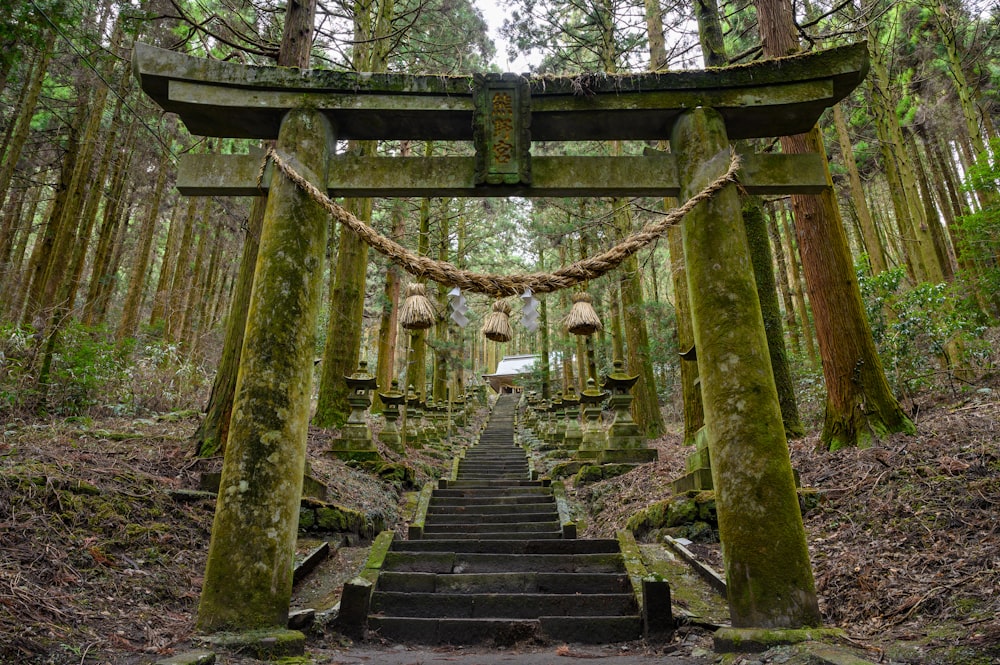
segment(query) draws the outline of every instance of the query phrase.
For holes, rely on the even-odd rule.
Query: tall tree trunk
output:
[[[825,150],[818,126],[806,134],[781,138],[782,150],[788,154],[816,152],[823,158],[829,188],[822,194],[813,196],[798,195],[792,197],[797,220],[796,230],[813,311],[828,394],[822,440],[831,450],[845,446],[870,445],[873,439],[898,431],[915,432],[914,425],[903,412],[888,385],[865,313],[825,159]],[[755,0],[764,52],[768,57],[782,57],[799,51],[790,2],[786,0]]]
[[[190,287],[191,265],[191,257],[196,229],[196,218],[200,216],[204,217],[208,203],[208,199],[193,197],[188,199],[173,271],[173,276],[167,296],[165,339],[172,342],[181,342],[183,330],[187,292]]]
[[[30,132],[31,122],[34,116],[38,101],[53,53],[56,34],[54,29],[46,32],[45,40],[34,67],[29,81],[26,85],[24,94],[20,101],[13,132],[0,167],[0,203],[6,198],[17,165]]]
[[[758,197],[742,196],[743,221],[767,340],[769,355],[785,431],[787,438],[798,438],[806,433],[799,417],[795,389],[787,359],[773,267],[773,261],[762,206]]]
[[[149,326],[155,327],[166,320],[170,302],[170,289],[178,263],[177,259],[178,245],[184,232],[184,221],[186,214],[182,217],[182,210],[188,210],[192,204],[190,198],[185,205],[178,201],[174,206],[169,225],[157,282],[149,318]]]
[[[45,222],[42,230],[36,238],[30,261],[23,322],[43,327],[50,312],[46,311],[51,303],[46,301],[46,285],[52,262],[56,260],[54,253],[58,240],[63,233],[62,224],[65,217],[64,213],[72,184],[80,148],[80,129],[86,114],[86,107],[79,107],[67,129],[66,149],[61,163],[58,183],[55,188],[55,195],[47,211]]]
[[[868,261],[871,272],[876,275],[887,270],[887,265],[880,239],[865,198],[860,175],[855,160],[847,123],[842,110],[842,102],[834,106],[833,115],[838,138],[845,167],[848,173],[850,185],[849,190],[857,214],[865,249],[868,257]]]
[[[914,131],[909,130],[905,142],[916,175],[918,190],[923,207],[925,223],[937,263],[941,271],[941,277],[946,281],[951,281],[954,277],[954,269],[944,232],[927,176],[926,170],[920,157],[917,138]]]
[[[170,162],[170,153],[164,151],[157,168],[157,180],[139,231],[140,236],[136,248],[122,315],[116,333],[116,337],[119,343],[136,335],[141,304],[145,288],[152,244],[160,211],[160,207]]]
[[[12,320],[16,318],[19,307],[17,300],[24,257],[27,247],[32,225],[40,200],[42,189],[41,185],[32,188],[29,194],[30,199],[23,214],[19,214],[19,222],[14,230],[14,234],[11,240],[11,250],[8,258],[2,270],[2,279],[0,279],[0,301],[6,309],[0,312],[5,311],[8,318]]]
[[[770,204],[765,208],[768,233],[772,246],[778,273],[778,286],[785,312],[785,319],[794,351],[798,354],[802,354],[802,345],[799,333],[799,327],[795,314],[795,307],[789,285],[789,280],[786,257],[777,222],[774,204]]]
[[[378,335],[378,351],[376,376],[379,388],[383,391],[388,391],[395,376],[395,355],[398,333],[398,315],[402,278],[401,269],[394,263],[388,261],[383,292],[381,317]],[[401,242],[405,233],[405,217],[398,201],[393,204],[391,215],[392,221],[392,238],[397,242]],[[373,413],[381,412],[382,408],[381,402],[376,395],[372,408]],[[408,150],[400,151],[405,156]]]
[[[226,322],[226,327],[221,356],[204,416],[193,438],[196,443],[196,456],[207,457],[224,454],[228,436],[236,383],[253,283],[266,202],[266,197],[255,197],[252,204],[245,233],[239,271]]]
[[[110,180],[109,194],[106,198],[96,246],[92,259],[91,273],[83,310],[83,322],[87,325],[95,325],[101,321],[98,315],[100,303],[109,283],[115,281],[115,276],[109,272],[114,246],[114,241],[125,205],[125,186],[128,179],[128,171],[134,150],[136,140],[136,123],[132,123],[128,130],[114,161],[114,168]]]

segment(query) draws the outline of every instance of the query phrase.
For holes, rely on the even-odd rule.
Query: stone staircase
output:
[[[411,530],[411,540],[393,540],[384,555],[371,595],[367,621],[368,629],[387,639],[426,644],[491,642],[502,645],[526,639],[546,639],[569,642],[609,643],[638,639],[643,633],[643,619],[617,540],[579,540],[565,537],[553,491],[543,481],[531,480],[526,453],[513,443],[513,423],[517,396],[500,396],[487,426],[459,464],[456,480],[443,481],[431,493],[422,529]]]

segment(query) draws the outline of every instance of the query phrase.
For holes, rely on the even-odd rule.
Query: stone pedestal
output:
[[[466,410],[466,401],[464,396],[460,396],[452,402],[452,414],[454,423],[458,428],[466,427],[468,422]]]
[[[714,486],[712,479],[710,457],[706,430],[703,426],[695,433],[694,451],[685,459],[685,474],[671,483],[674,492],[678,494],[690,491],[713,490]]]
[[[552,418],[548,441],[553,446],[559,448],[563,446],[565,435],[565,406],[560,392],[552,399],[551,410],[551,414]]]

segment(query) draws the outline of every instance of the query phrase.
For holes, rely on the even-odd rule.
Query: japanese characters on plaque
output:
[[[518,76],[508,75],[484,75],[477,77],[475,94],[476,106],[474,133],[477,155],[476,183],[493,185],[506,184],[530,184],[530,136],[529,132],[530,106],[527,82]]]

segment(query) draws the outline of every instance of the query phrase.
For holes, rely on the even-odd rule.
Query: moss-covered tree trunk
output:
[[[402,278],[401,269],[394,263],[388,262],[382,297],[380,322],[378,334],[378,354],[376,366],[376,380],[381,391],[388,391],[395,376],[395,356],[398,337],[398,315]],[[401,242],[405,233],[405,217],[398,201],[393,206],[391,214],[392,224],[392,237],[397,242]],[[384,408],[376,390],[371,409],[371,413],[381,413]],[[404,157],[408,151],[404,148],[402,152]]]
[[[6,198],[14,174],[30,132],[31,125],[53,53],[56,35],[56,30],[50,30],[45,33],[45,38],[35,64],[20,100],[17,118],[14,122],[12,135],[7,143],[3,161],[0,165],[0,202]]]
[[[684,419],[684,444],[694,445],[696,432],[704,426],[704,413],[697,361],[687,354],[695,345],[691,319],[687,272],[683,252],[683,241],[682,223],[668,229],[668,240],[670,252],[671,270],[675,296],[675,312],[677,343],[680,354],[680,369]]]
[[[276,171],[270,184],[227,447],[197,622],[198,630],[245,629],[286,626],[292,587],[292,573],[307,441],[314,347],[329,223],[327,212]],[[282,122],[277,148],[295,156],[299,172],[320,188],[327,182],[327,165],[334,145],[333,128],[320,112],[308,110],[291,110]]]
[[[729,186],[690,213],[684,223],[684,247],[695,336],[727,582],[732,625],[738,627],[797,628],[822,624],[769,355],[736,189]],[[680,116],[670,140],[677,153],[682,199],[692,196],[715,177],[701,166],[729,146],[723,119],[715,110],[698,108]]]
[[[179,202],[174,206],[165,244],[157,283],[153,297],[149,320],[149,326],[154,327],[164,323],[169,309],[170,287],[177,264],[177,249],[181,238],[186,217],[180,217],[182,210],[186,210],[191,202],[183,203]]]
[[[881,241],[865,198],[862,183],[855,159],[847,122],[842,110],[842,104],[836,104],[833,110],[834,121],[843,161],[849,177],[849,192],[857,213],[858,219],[871,273],[876,275],[887,270],[887,264]]]
[[[788,258],[790,286],[792,298],[800,326],[799,326],[811,367],[816,368],[819,362],[814,335],[814,328],[810,319],[808,307],[805,300],[803,280],[801,274],[801,259],[795,239],[794,224],[789,212],[783,205],[782,210],[776,214],[781,219],[784,232],[785,246],[785,254]]]
[[[872,108],[895,215],[911,275],[918,282],[926,281],[937,283],[943,280],[943,271],[937,256],[917,187],[914,166],[905,148],[903,136],[896,110],[897,93],[890,87],[887,66],[883,59],[889,56],[877,42],[874,28],[869,27],[871,61],[871,70],[867,80],[871,88]]]
[[[786,435],[790,438],[801,437],[806,433],[799,416],[795,391],[788,362],[773,267],[773,260],[762,207],[758,197],[744,196],[742,200],[743,219],[768,346],[770,360]]]
[[[140,228],[140,237],[136,248],[122,315],[116,333],[116,338],[120,342],[135,336],[138,324],[140,309],[145,288],[151,249],[160,210],[160,203],[168,173],[170,153],[165,150],[158,166],[156,184]]]
[[[347,398],[350,392],[345,379],[358,368],[366,279],[368,247],[357,235],[345,228],[341,230],[336,267],[333,272],[329,292],[329,317],[314,422],[319,427],[342,427],[351,413]],[[372,199],[352,199],[345,202],[345,207],[361,221],[371,223]],[[375,147],[369,144],[367,150]]]
[[[775,211],[773,205],[765,207],[765,218],[772,247],[777,271],[777,283],[784,307],[786,323],[793,349],[797,354],[802,352],[801,338],[799,334],[799,328],[795,313],[795,308],[789,286],[789,281],[786,257],[777,224]]]
[[[873,438],[897,431],[914,432],[914,426],[902,410],[890,389],[866,317],[843,226],[835,200],[828,168],[824,163],[829,187],[823,194],[812,196],[792,196],[796,219],[796,231],[815,321],[827,390],[826,412],[822,440],[830,448],[870,444]],[[755,0],[765,55],[776,58],[799,51],[790,2],[786,0]],[[781,138],[782,150],[788,154],[816,152],[825,162],[825,150],[818,127],[814,127],[808,134]]]
[[[227,318],[222,353],[204,416],[194,437],[197,455],[204,457],[224,454],[228,433],[248,311],[266,203],[266,197],[255,197],[249,214],[239,270]]]
[[[941,220],[927,174],[927,170],[921,157],[919,149],[919,143],[912,129],[908,129],[905,133],[905,144],[915,172],[920,199],[923,206],[923,211],[937,263],[941,270],[943,279],[950,282],[954,277],[954,269]]]

